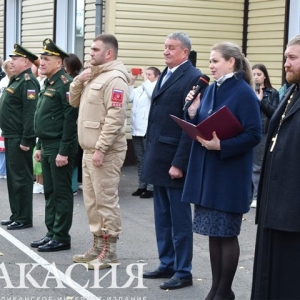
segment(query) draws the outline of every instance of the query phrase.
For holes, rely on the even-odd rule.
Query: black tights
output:
[[[240,252],[239,244],[237,237],[231,237],[227,238],[219,237],[209,237],[209,246],[210,256],[212,275],[212,286],[210,291],[205,300],[216,300],[227,299],[231,292],[231,288],[235,273],[237,268]]]

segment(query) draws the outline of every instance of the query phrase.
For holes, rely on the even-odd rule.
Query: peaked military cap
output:
[[[66,56],[67,58],[69,55],[56,45],[51,39],[48,38],[43,41],[43,49],[41,53],[40,51],[40,54],[50,56],[54,56],[61,57],[63,60]]]
[[[13,53],[8,56],[13,57],[22,57],[27,58],[32,62],[37,59],[38,59],[38,57],[22,46],[18,44],[15,44],[14,47]]]

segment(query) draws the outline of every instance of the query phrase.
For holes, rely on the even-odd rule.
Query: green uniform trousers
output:
[[[70,243],[71,239],[69,232],[72,224],[73,210],[73,196],[71,180],[72,176],[73,166],[76,150],[76,145],[74,148],[74,153],[68,156],[68,165],[61,167],[57,167],[55,162],[59,149],[59,144],[55,143],[45,143],[42,140],[41,156],[42,154],[42,167],[44,183],[45,209],[45,223],[48,230],[46,235],[59,242],[64,243]]]
[[[6,159],[7,179],[8,194],[11,212],[12,214],[10,219],[16,222],[27,224],[32,224],[33,214],[33,208],[32,204],[33,196],[33,166],[32,155],[35,141],[33,140],[30,146],[30,150],[26,151],[21,150],[20,147],[21,138],[5,138]]]

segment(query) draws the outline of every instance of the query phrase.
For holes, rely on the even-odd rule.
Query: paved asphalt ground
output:
[[[120,205],[122,214],[123,230],[119,240],[117,249],[120,266],[110,269],[100,270],[99,272],[87,271],[84,265],[78,265],[72,264],[72,258],[74,254],[84,253],[92,244],[92,236],[89,231],[81,190],[74,198],[74,210],[73,223],[71,231],[72,241],[72,246],[71,250],[49,253],[40,253],[29,246],[31,241],[42,238],[46,232],[44,222],[44,195],[34,195],[34,226],[28,229],[13,231],[8,231],[5,226],[0,226],[0,300],[87,300],[148,300],[205,299],[211,285],[211,277],[208,248],[208,238],[194,233],[193,286],[178,290],[168,291],[160,290],[159,285],[164,279],[146,280],[141,277],[143,270],[152,270],[156,268],[158,263],[153,220],[153,199],[141,199],[137,197],[132,197],[131,193],[137,188],[137,169],[131,165],[122,168],[122,176],[120,186]],[[238,300],[245,300],[250,298],[256,227],[254,223],[255,209],[251,209],[244,217],[240,239],[241,254],[237,271],[233,285],[233,289]],[[7,195],[6,180],[0,178],[0,219],[9,218],[10,212]]]

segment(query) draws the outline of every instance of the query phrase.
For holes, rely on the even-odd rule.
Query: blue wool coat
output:
[[[190,61],[188,61],[178,67],[168,80],[164,84],[160,89],[162,79],[167,71],[167,67],[158,80],[152,95],[152,101],[148,121],[148,126],[146,136],[146,148],[144,156],[142,173],[141,177],[143,181],[154,185],[168,187],[179,188],[183,187],[185,177],[178,179],[171,179],[168,172],[172,165],[186,172],[192,141],[172,119],[170,113],[183,119],[183,108],[187,94],[197,82],[202,73],[192,65]]]
[[[218,89],[216,83],[211,84],[206,90],[201,101],[197,117],[193,118],[193,123],[199,123],[208,117],[208,113],[211,109],[213,112],[226,105],[242,124],[244,131],[235,137],[221,141],[221,150],[217,151],[213,150],[208,150],[196,141],[193,142],[183,194],[182,201],[196,204],[205,207],[222,211],[237,213],[246,213],[249,209],[249,201],[251,192],[253,147],[258,144],[261,138],[261,133],[262,127],[260,114],[259,101],[253,90],[244,80],[241,73],[237,73],[234,77],[225,80]]]

